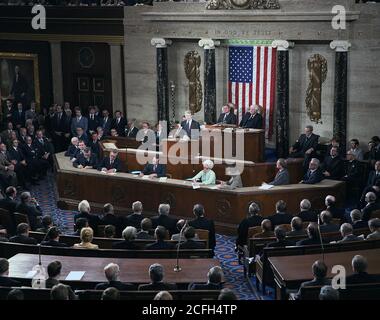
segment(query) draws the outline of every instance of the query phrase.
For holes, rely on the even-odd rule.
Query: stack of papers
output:
[[[192,185],[193,189],[199,189],[200,188],[200,184],[198,183],[193,183]]]
[[[77,281],[81,280],[85,273],[85,271],[71,271],[67,276],[65,279],[66,280]]]
[[[159,180],[161,182],[166,182],[167,181],[167,177],[160,177]]]
[[[259,188],[259,189],[264,190],[268,190],[274,187],[274,185],[266,184],[268,183],[263,183]]]

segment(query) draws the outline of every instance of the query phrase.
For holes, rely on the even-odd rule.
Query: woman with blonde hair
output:
[[[94,249],[99,249],[98,245],[90,243],[93,239],[93,229],[90,227],[84,227],[86,228],[82,228],[80,235],[81,243],[74,244],[74,248]]]
[[[216,175],[214,171],[212,169],[214,165],[213,161],[212,161],[208,159],[203,162],[203,170],[198,173],[198,174],[191,179],[196,183],[199,179],[201,182],[201,184],[206,185],[214,185],[216,182]]]

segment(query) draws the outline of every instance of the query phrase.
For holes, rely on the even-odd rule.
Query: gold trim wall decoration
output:
[[[309,73],[309,84],[307,89],[305,102],[306,104],[307,113],[311,121],[317,123],[322,123],[321,119],[322,91],[322,85],[325,81],[327,76],[328,70],[327,61],[322,55],[318,54],[314,54],[308,59],[307,64],[308,69]]]
[[[254,9],[258,10],[263,9],[280,9],[280,5],[278,0],[209,0],[206,5],[206,10],[231,10],[235,9],[242,10]]]
[[[203,96],[202,89],[202,84],[200,78],[200,73],[201,57],[197,51],[190,51],[185,55],[184,62],[184,67],[186,76],[189,81],[189,110],[191,110],[192,114],[196,113],[200,111],[202,107]]]
[[[10,95],[13,79],[10,78],[9,62],[7,64],[7,60],[14,61],[32,61],[32,69],[33,79],[32,83],[28,83],[28,85],[33,85],[34,100],[36,103],[36,108],[38,112],[40,109],[40,93],[39,70],[38,54],[22,53],[0,52],[0,94],[1,102],[6,99],[11,98]],[[25,76],[25,70],[20,69],[20,73]],[[13,62],[12,67],[14,67],[17,65]],[[7,72],[5,69],[8,64]],[[32,98],[30,96],[30,101]]]

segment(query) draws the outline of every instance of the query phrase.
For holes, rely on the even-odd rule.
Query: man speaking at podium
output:
[[[187,110],[185,113],[185,117],[186,119],[181,122],[181,126],[182,128],[185,132],[187,136],[191,139],[197,139],[199,138],[200,124],[192,118],[192,114],[190,110]]]
[[[222,112],[219,117],[217,123],[220,124],[225,124],[236,125],[236,117],[234,113],[230,110],[229,106],[225,105],[222,109]]]
[[[251,105],[249,108],[249,112],[246,113],[243,117],[241,121],[239,126],[243,128],[260,129],[262,129],[263,123],[263,118],[261,114],[259,114],[259,109],[260,109],[258,105]]]

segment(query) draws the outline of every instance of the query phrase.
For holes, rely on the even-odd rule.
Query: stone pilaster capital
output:
[[[205,49],[215,49],[215,46],[221,45],[219,40],[214,40],[210,38],[202,38],[198,43],[199,46],[204,48]]]
[[[156,47],[157,48],[166,48],[167,46],[172,44],[172,41],[168,39],[162,38],[152,38],[151,41],[151,45]]]
[[[284,40],[274,40],[271,45],[273,48],[277,48],[278,51],[288,51],[289,49],[294,47],[294,42],[292,42]]]
[[[347,52],[351,46],[351,44],[349,41],[339,40],[335,40],[330,43],[330,48],[336,51],[337,52]]]

